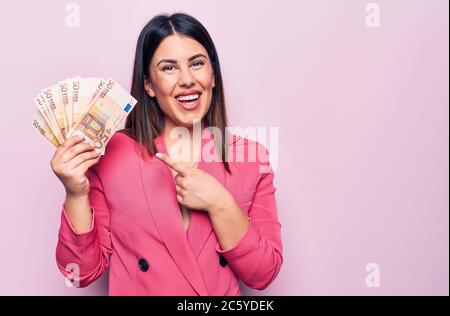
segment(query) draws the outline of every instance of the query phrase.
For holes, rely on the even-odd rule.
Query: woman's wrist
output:
[[[90,231],[92,227],[92,210],[90,205],[88,195],[74,195],[66,194],[66,198],[64,203],[64,207],[67,215],[72,225],[77,233],[82,233]]]
[[[78,201],[89,200],[89,194],[74,194],[66,190],[66,201],[69,200],[74,201]]]
[[[223,213],[230,209],[231,209],[236,206],[236,203],[233,197],[230,193],[226,191],[214,204],[208,210],[209,215],[211,216],[215,216]]]

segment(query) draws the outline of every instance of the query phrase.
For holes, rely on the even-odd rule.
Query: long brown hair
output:
[[[203,119],[204,127],[217,127],[221,133],[221,148],[216,144],[217,152],[221,153],[221,157],[225,170],[231,173],[226,157],[228,150],[228,140],[225,132],[227,121],[222,77],[217,52],[213,42],[205,27],[193,17],[182,13],[177,13],[170,15],[158,15],[153,18],[145,25],[140,34],[137,43],[131,89],[131,94],[138,102],[126,119],[125,128],[120,131],[135,139],[152,157],[156,152],[154,138],[161,134],[164,124],[164,115],[155,97],[150,97],[146,92],[144,86],[144,79],[150,77],[150,69],[149,65],[156,50],[163,39],[176,33],[191,37],[200,43],[207,50],[214,71],[215,83],[212,92],[211,106]]]

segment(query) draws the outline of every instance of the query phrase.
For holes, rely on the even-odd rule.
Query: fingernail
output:
[[[155,155],[156,157],[161,158],[162,156],[162,154],[160,153],[156,153]]]

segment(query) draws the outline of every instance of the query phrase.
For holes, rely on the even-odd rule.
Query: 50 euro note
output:
[[[107,143],[136,104],[137,100],[135,99],[113,79],[106,80],[103,88],[99,94],[92,100],[88,109],[79,122],[73,128],[68,135],[68,137],[75,135],[81,136],[87,142],[94,146],[98,153],[104,154]]]
[[[86,112],[91,104],[93,100],[97,98],[105,86],[106,84],[106,79],[98,77],[82,78],[79,76],[69,80],[69,99],[71,110],[71,119],[70,117],[71,124],[69,128],[69,134],[75,125],[80,122],[82,117]]]
[[[60,104],[61,107],[64,112],[65,123],[66,133],[68,133],[72,120],[72,111],[71,104],[69,98],[69,89],[70,79],[64,79],[66,80],[59,81],[57,85],[58,87],[59,96]]]
[[[46,139],[50,141],[50,142],[56,149],[60,144],[58,140],[54,134],[52,130],[47,123],[45,118],[44,118],[40,112],[37,112],[33,118],[32,123],[36,130],[43,135]]]
[[[81,83],[81,76],[77,76],[67,80],[68,82],[68,93],[69,105],[70,109],[66,112],[66,116],[71,116],[68,118],[69,126],[69,133],[75,124],[74,121],[74,106],[79,100],[79,91]]]
[[[65,110],[61,101],[61,96],[59,90],[59,84],[54,85],[49,87],[41,91],[41,93],[44,97],[48,112],[51,117],[52,121],[56,121],[59,130],[64,140],[67,134],[67,122],[65,114]]]
[[[42,117],[45,121],[47,126],[51,130],[53,135],[57,138],[58,141],[61,145],[64,141],[64,138],[53,115],[51,113],[50,107],[46,102],[44,97],[43,94],[39,94],[33,98],[34,102],[39,112],[35,114],[35,117],[39,117],[38,122]],[[39,116],[38,114],[40,114],[40,118]],[[33,121],[34,123],[34,118]]]

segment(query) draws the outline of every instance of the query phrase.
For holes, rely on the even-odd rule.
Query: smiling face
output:
[[[197,41],[189,37],[177,34],[165,38],[158,47],[150,63],[150,78],[146,78],[145,83],[145,88],[149,96],[156,98],[161,109],[165,115],[165,130],[170,129],[175,126],[192,127],[194,119],[203,119],[210,107],[212,96],[212,90],[215,85],[213,68],[206,49]]]

